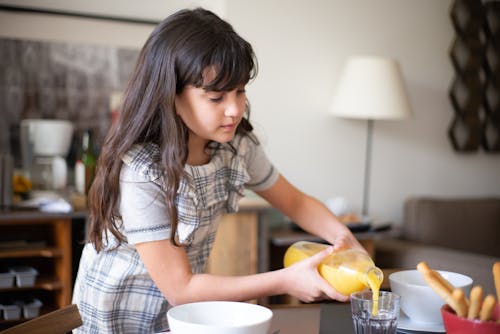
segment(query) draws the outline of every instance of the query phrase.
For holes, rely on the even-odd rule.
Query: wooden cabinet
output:
[[[267,262],[262,260],[263,256],[262,247],[263,241],[262,234],[266,229],[261,227],[264,223],[261,218],[262,214],[270,209],[269,203],[260,198],[249,198],[245,197],[239,202],[240,212],[224,215],[221,219],[214,245],[207,263],[207,272],[212,274],[234,276],[255,274],[262,271],[262,264]],[[257,299],[250,302],[259,303]]]
[[[0,288],[0,299],[4,302],[37,298],[43,303],[40,314],[46,313],[70,304],[72,291],[72,243],[71,239],[72,217],[67,215],[51,214],[46,214],[38,212],[26,211],[28,212],[0,212],[0,267],[6,268],[18,266],[26,266],[34,268],[38,273],[33,286],[18,287],[15,283],[9,287]],[[0,317],[0,330],[22,322],[26,320],[21,311],[21,318],[17,320],[5,320],[5,317]]]
[[[245,275],[257,273],[258,267],[258,246],[257,246],[258,224],[255,212],[239,212],[241,213],[227,214],[222,217],[216,237],[216,241],[210,256],[208,260],[207,269],[209,273],[220,275]]]
[[[263,232],[261,214],[272,207],[264,200],[260,198],[245,197],[239,201],[239,212],[225,215],[221,219],[213,249],[207,263],[207,272],[219,275],[244,275],[255,274],[261,271],[261,263],[262,253],[261,246],[262,240],[261,233]]]

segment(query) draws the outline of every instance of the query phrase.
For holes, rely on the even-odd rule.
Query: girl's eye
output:
[[[222,101],[223,97],[222,99],[222,96],[218,97],[210,97],[209,100],[213,102],[218,102]]]
[[[212,94],[208,96],[208,99],[212,102],[221,102],[223,99],[223,94]]]

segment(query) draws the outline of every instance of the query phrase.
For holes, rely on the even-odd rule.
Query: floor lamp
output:
[[[362,214],[366,216],[368,212],[370,179],[372,146],[374,120],[395,120],[407,118],[411,115],[411,109],[402,74],[398,62],[392,59],[368,56],[357,56],[348,59],[341,74],[331,108],[332,114],[338,117],[353,119],[361,119],[367,121],[366,145],[364,174]]]

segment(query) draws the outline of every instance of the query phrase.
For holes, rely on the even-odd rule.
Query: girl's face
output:
[[[233,139],[236,129],[242,118],[246,107],[246,101],[245,86],[243,85],[231,91],[207,91],[202,88],[198,88],[191,85],[187,85],[180,94],[176,95],[175,102],[176,112],[188,128],[190,141],[200,142],[205,144],[209,141],[224,143]]]

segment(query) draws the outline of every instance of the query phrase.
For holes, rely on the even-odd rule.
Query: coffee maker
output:
[[[33,186],[33,190],[54,191],[58,191],[62,190],[66,187],[68,170],[67,166],[66,157],[69,151],[72,139],[73,131],[73,126],[71,122],[65,120],[41,119],[25,119],[21,121],[20,135],[23,171],[26,177],[30,179]]]

